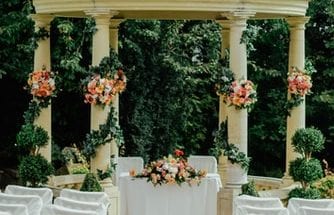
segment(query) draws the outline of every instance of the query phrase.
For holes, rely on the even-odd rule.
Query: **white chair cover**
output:
[[[93,211],[83,210],[71,209],[62,207],[58,205],[49,205],[45,207],[44,207],[41,213],[41,215],[98,215],[97,213]]]
[[[60,197],[64,197],[72,200],[84,202],[91,202],[100,203],[106,208],[108,208],[110,202],[107,194],[103,192],[85,192],[76,190],[68,189],[63,189],[60,193]]]
[[[130,170],[134,170],[138,173],[142,172],[142,171],[144,167],[144,162],[143,158],[139,157],[118,157],[116,163],[117,163],[115,171],[115,178],[112,178],[116,186],[119,178],[122,173],[129,173]]]
[[[298,214],[301,215],[334,215],[334,208],[318,208],[304,207],[300,207],[298,210]]]
[[[248,206],[239,206],[237,209],[236,214],[239,215],[288,215],[288,210],[285,208],[263,208]]]
[[[279,198],[271,197],[270,198],[264,197],[256,197],[245,195],[240,195],[242,196],[238,196],[234,199],[233,214],[237,215],[237,213],[236,212],[238,207],[247,206],[255,207],[260,208],[283,208],[283,205]]]
[[[53,194],[51,189],[47,188],[34,188],[26,187],[15,185],[8,185],[5,190],[5,193],[9,194],[18,195],[36,195],[40,197],[42,199],[43,205],[48,205],[52,204],[52,200]]]
[[[188,163],[197,170],[201,170],[200,169],[207,171],[209,173],[217,173],[217,161],[215,157],[213,156],[192,155],[191,155],[188,159]]]
[[[105,206],[100,203],[90,202],[86,202],[78,201],[62,197],[59,197],[55,199],[54,204],[62,207],[71,209],[89,211],[94,211],[98,214],[96,215],[106,215],[107,213],[107,209]]]
[[[35,195],[14,195],[2,193],[0,193],[0,203],[3,204],[13,204],[11,205],[19,204],[24,205],[27,207],[29,215],[39,215],[41,211],[42,207],[42,201],[40,197]]]
[[[12,215],[8,212],[1,212],[0,210],[0,215]]]
[[[0,203],[0,210],[2,213],[6,213],[10,215],[29,215],[28,211],[27,206],[26,206],[22,204],[7,204]]]
[[[294,198],[290,198],[288,202],[288,209],[290,214],[295,214],[297,215],[298,209],[301,207],[305,207],[303,206],[314,208],[334,208],[334,200],[332,199],[310,199]]]

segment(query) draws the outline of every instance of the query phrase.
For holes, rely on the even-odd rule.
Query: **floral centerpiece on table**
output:
[[[30,73],[27,82],[28,86],[26,88],[34,97],[35,98],[41,102],[48,102],[51,97],[55,96],[55,90],[56,90],[54,74],[50,71],[46,70],[45,65],[41,70],[37,70]]]
[[[257,94],[255,88],[255,86],[252,81],[248,80],[242,80],[238,81],[236,80],[231,83],[226,99],[227,103],[236,107],[236,109],[242,109],[246,108],[247,109],[251,109],[254,104],[257,100]]]
[[[126,86],[126,77],[123,71],[124,70],[119,69],[113,77],[110,77],[109,73],[106,77],[101,77],[101,75],[97,74],[95,74],[91,77],[85,80],[85,85],[84,89],[85,93],[85,103],[96,104],[106,105],[110,105],[114,96],[124,91]]]
[[[147,178],[147,181],[152,183],[155,187],[157,185],[168,184],[176,184],[180,185],[185,182],[190,185],[197,184],[198,186],[202,178],[206,176],[206,171],[202,170],[196,170],[188,164],[187,160],[184,157],[184,152],[180,150],[175,150],[174,155],[170,155],[161,159],[151,162],[145,166],[142,172],[138,174],[133,170],[130,171],[130,176],[138,178]]]

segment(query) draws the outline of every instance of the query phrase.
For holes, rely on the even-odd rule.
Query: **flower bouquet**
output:
[[[100,74],[95,74],[87,80],[86,78],[86,80],[85,89],[84,87],[85,95],[85,103],[95,104],[108,105],[112,102],[113,97],[119,93],[124,91],[126,86],[126,77],[124,73],[121,69],[119,69],[112,79],[108,76],[102,78]]]
[[[288,82],[288,91],[290,96],[289,97],[287,102],[287,106],[288,114],[290,114],[290,110],[294,107],[298,107],[303,101],[303,97],[306,95],[311,93],[311,90],[310,90],[312,86],[311,77],[303,71],[298,69],[297,67],[291,67],[291,70],[289,71],[287,80]]]
[[[206,176],[206,171],[202,170],[197,171],[187,163],[187,160],[183,157],[184,153],[180,150],[175,150],[174,155],[170,155],[156,161],[151,162],[145,166],[142,172],[138,174],[133,170],[130,171],[130,176],[138,178],[147,178],[147,181],[152,183],[155,187],[157,185],[168,184],[176,184],[180,185],[185,182],[189,185],[195,184],[199,185],[202,178]]]
[[[252,81],[248,80],[242,80],[238,81],[236,80],[231,83],[229,90],[229,92],[226,98],[227,102],[229,105],[233,105],[238,109],[243,109],[245,108],[250,109],[254,104],[257,100],[257,96],[255,88],[255,86]]]
[[[47,68],[43,67],[42,70],[37,70],[30,73],[27,82],[28,86],[26,88],[34,97],[35,98],[41,102],[48,102],[51,97],[56,95],[55,94],[55,89],[56,91],[55,83],[54,74],[46,69]]]
[[[308,94],[311,92],[310,90],[312,86],[311,79],[311,77],[304,72],[300,70],[296,67],[292,67],[288,75],[287,82],[288,80],[288,91],[291,95],[303,97],[303,96]]]

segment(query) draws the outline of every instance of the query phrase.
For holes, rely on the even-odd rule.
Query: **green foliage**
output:
[[[23,125],[20,131],[17,135],[16,140],[18,147],[25,151],[29,151],[29,150],[33,153],[31,154],[36,154],[38,149],[43,146],[46,145],[49,138],[48,134],[42,127],[34,125],[35,124],[26,124],[24,125]]]
[[[312,182],[313,182],[323,177],[323,173],[321,165],[319,160],[313,158],[309,160],[307,160],[304,158],[298,158],[295,160],[290,162],[289,174],[291,175],[294,181],[299,181],[301,182],[304,189],[308,188]]]
[[[215,134],[215,136],[213,146],[209,151],[209,154],[216,157],[217,160],[221,155],[222,154],[222,150],[228,146],[227,137],[227,120],[221,123],[218,130]]]
[[[94,130],[87,134],[83,144],[84,148],[83,148],[82,152],[86,157],[87,158],[94,157],[96,153],[98,146],[106,144],[106,143],[112,141],[110,140],[116,139],[120,142],[122,142],[123,137],[119,127],[117,123],[117,120],[114,115],[114,108],[110,106],[110,111],[107,119],[105,124],[103,124],[99,125],[99,130]]]
[[[252,196],[259,197],[259,195],[256,189],[254,180],[251,180],[251,181],[247,183],[242,185],[241,188],[241,195],[247,195]]]
[[[289,200],[291,198],[296,198],[313,199],[320,199],[321,197],[321,195],[318,189],[310,188],[305,189],[301,188],[295,188],[289,192],[288,196]]]
[[[245,153],[244,152],[240,152],[238,147],[233,144],[228,144],[228,145],[224,150],[224,156],[227,156],[229,161],[233,164],[235,163],[240,165],[245,171],[248,171],[251,159],[252,158],[247,157]]]
[[[108,170],[104,171],[99,169],[97,169],[97,176],[99,180],[103,180],[107,178],[111,178],[113,173],[115,172],[116,167],[117,163],[114,163],[112,158],[111,161],[110,166],[106,169]]]
[[[292,144],[294,147],[295,151],[301,154],[308,159],[311,157],[312,152],[319,152],[324,149],[324,145],[325,139],[323,135],[320,130],[313,128],[299,128],[295,133],[292,138]]]
[[[319,190],[321,194],[321,198],[326,198],[333,199],[334,197],[334,176],[331,176],[329,175],[316,182],[311,185],[311,188],[317,189]]]
[[[24,185],[34,187],[42,186],[42,185],[46,184],[48,180],[48,176],[52,175],[54,171],[53,167],[52,166],[45,158],[40,155],[30,156],[32,155],[24,157],[23,157],[20,163],[18,168],[19,176],[22,181]]]
[[[217,97],[213,88],[214,84],[213,76],[218,68],[217,63],[220,57],[220,36],[219,27],[216,23],[209,21],[127,21],[122,23],[120,30],[120,56],[128,77],[127,91],[123,93],[120,102],[120,118],[120,123],[124,129],[125,144],[124,155],[140,155],[146,160],[153,160],[172,152],[174,148],[184,148],[187,154],[199,153],[204,154],[211,148],[213,138],[212,133],[216,126],[217,118],[216,111]]]
[[[34,25],[32,21],[28,16],[30,14],[32,7],[30,1],[6,0],[8,1],[0,1],[0,33],[1,31],[0,44],[1,49],[0,52],[0,59],[2,59],[0,63],[0,79],[5,75],[12,77],[21,82],[26,79],[27,75],[32,69],[33,57],[33,53],[35,46],[33,42],[34,29]]]
[[[97,179],[93,173],[87,173],[85,177],[82,185],[80,189],[80,191],[95,192],[101,192],[102,190],[102,188],[100,184]]]
[[[34,123],[34,121],[39,115],[41,110],[41,106],[40,108],[39,103],[33,100],[32,99],[29,103],[28,110],[25,111],[23,115],[24,120],[26,124],[30,124]]]
[[[248,158],[244,152],[240,152],[238,147],[233,144],[229,144],[227,140],[227,121],[220,123],[220,129],[216,132],[214,141],[214,145],[215,146],[210,149],[209,153],[217,158],[220,156],[222,151],[224,151],[223,155],[228,157],[229,162],[230,160],[233,165],[235,163],[240,165],[244,170],[248,171],[251,159],[249,157]]]
[[[85,174],[89,173],[89,169],[85,166],[83,165],[79,165],[77,166],[76,166],[70,169],[70,174]]]

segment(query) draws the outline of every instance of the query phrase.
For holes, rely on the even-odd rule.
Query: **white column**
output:
[[[285,19],[289,23],[290,33],[289,56],[289,70],[293,65],[303,70],[305,63],[305,25],[309,19],[308,17],[293,17]],[[305,127],[305,96],[304,98],[304,102],[297,107],[295,107],[291,110],[290,114],[287,118],[287,125],[286,148],[286,170],[284,178],[291,183],[291,178],[289,175],[289,162],[297,158],[298,154],[294,152],[291,142],[291,139],[297,129]],[[287,96],[290,97],[290,95]]]
[[[217,21],[221,26],[221,58],[225,60],[228,56],[227,55],[227,51],[230,47],[230,21],[228,20],[219,20]],[[224,184],[226,181],[226,177],[227,161],[227,157],[223,155],[222,154],[219,158],[218,163],[218,171],[223,182]],[[219,95],[219,127],[222,122],[226,122],[227,118],[227,105],[224,101],[223,96]]]
[[[103,11],[90,11],[86,13],[91,16],[95,19],[97,32],[93,35],[92,54],[92,65],[94,66],[99,65],[100,61],[105,57],[109,56],[109,23],[111,16],[109,10]],[[98,147],[95,157],[91,159],[91,171],[95,172],[99,169],[105,171],[109,167],[110,163],[110,143],[107,143]],[[91,130],[98,130],[100,125],[105,123],[107,119],[108,115],[110,111],[109,105],[104,107],[96,105],[91,105],[91,125],[90,123]]]
[[[247,61],[246,44],[240,42],[243,31],[246,30],[246,26],[247,16],[232,16],[230,24],[230,67],[233,73],[236,80],[243,79],[247,79]],[[247,155],[247,145],[248,123],[247,118],[248,114],[246,109],[236,110],[234,106],[230,106],[228,109],[228,142],[234,144],[243,152]]]
[[[37,41],[38,46],[35,50],[34,55],[34,70],[41,70],[44,65],[47,70],[51,71],[51,65],[50,42],[50,37],[46,37]],[[46,158],[51,163],[51,150],[52,146],[51,145],[52,129],[51,127],[52,123],[51,108],[51,104],[47,107],[42,109],[39,116],[34,123],[40,126],[47,131],[49,138],[47,145],[41,148],[40,151],[41,155]],[[30,16],[35,22],[35,31],[39,31],[41,27],[42,28],[49,32],[50,30],[50,23],[54,17],[49,15],[34,14]]]
[[[117,54],[118,52],[118,32],[119,24],[124,20],[120,19],[111,19],[109,28],[110,34],[110,46]],[[119,120],[119,94],[117,94],[114,98],[112,103],[115,111],[115,116],[117,119],[117,123]],[[110,146],[111,155],[114,156],[114,157],[116,161],[119,153],[118,145],[117,147],[116,141],[113,140]]]

